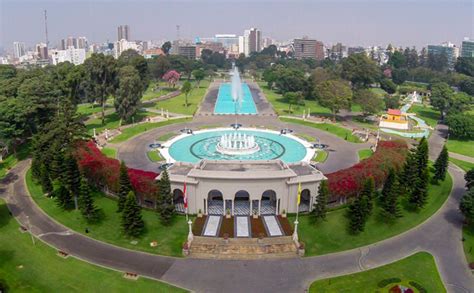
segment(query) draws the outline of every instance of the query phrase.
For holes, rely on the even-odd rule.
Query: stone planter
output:
[[[230,214],[226,214],[225,218],[226,216],[226,219],[230,219],[231,217],[231,215]]]
[[[184,242],[183,246],[182,247],[182,252],[183,256],[189,256],[190,252],[190,247],[188,243],[189,242]]]
[[[203,216],[203,214],[202,213],[198,213],[197,217],[200,218],[204,217]]]
[[[282,219],[283,218],[287,218],[287,217],[286,213],[282,213],[284,214],[281,214]]]
[[[258,215],[257,214],[253,214],[253,219],[258,219]]]
[[[297,251],[298,256],[303,257],[305,254],[305,249],[304,248],[300,249],[302,248],[298,249],[298,253]]]

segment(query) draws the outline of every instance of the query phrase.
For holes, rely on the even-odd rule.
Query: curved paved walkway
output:
[[[468,269],[462,247],[462,217],[458,210],[458,202],[464,191],[463,171],[450,166],[449,171],[453,179],[453,189],[448,200],[438,212],[424,223],[415,228],[400,235],[368,246],[344,252],[300,259],[240,261],[225,261],[170,258],[128,250],[97,241],[74,232],[65,233],[68,229],[51,219],[38,208],[27,192],[24,178],[29,162],[24,160],[18,164],[0,184],[0,196],[6,199],[9,208],[15,217],[26,227],[31,222],[33,234],[52,246],[67,252],[76,257],[93,263],[118,270],[134,272],[144,276],[158,279],[199,292],[304,292],[313,280],[357,272],[386,264],[420,251],[427,251],[434,255],[443,280],[449,292],[472,292],[474,285],[472,274]],[[437,155],[442,137],[436,132],[429,140],[433,144],[430,157]]]
[[[370,143],[350,143],[330,133],[314,128],[292,123],[285,123],[274,117],[252,116],[238,116],[237,121],[247,127],[266,127],[270,129],[292,128],[296,133],[303,133],[318,138],[320,142],[329,145],[328,151],[329,155],[326,161],[317,167],[324,173],[330,173],[345,168],[347,168],[358,162],[358,150],[362,149],[366,149],[370,147]],[[154,142],[160,136],[171,132],[178,134],[180,129],[187,127],[193,129],[197,129],[203,126],[228,126],[235,121],[235,116],[197,116],[192,121],[178,124],[174,124],[151,130],[118,144],[118,158],[125,161],[128,167],[150,171],[157,171],[158,164],[149,160],[146,154],[150,143]]]

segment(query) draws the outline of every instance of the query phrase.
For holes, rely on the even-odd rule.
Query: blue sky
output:
[[[85,36],[92,41],[116,41],[116,27],[120,24],[130,24],[132,38],[143,40],[176,38],[176,24],[181,25],[181,37],[192,39],[197,36],[210,36],[216,33],[232,33],[241,34],[244,29],[250,27],[257,27],[263,31],[264,35],[283,40],[295,37],[307,36],[319,39],[326,43],[334,43],[338,41],[350,45],[394,44],[404,46],[424,46],[429,43],[437,43],[448,40],[459,44],[465,36],[474,38],[474,1],[444,0],[432,1],[426,0],[410,1],[406,0],[392,1],[382,0],[376,1],[362,0],[310,1],[267,0],[241,1],[220,0],[136,1],[127,0],[117,1],[108,0],[94,1],[52,1],[0,0],[0,46],[10,49],[14,40],[23,41],[30,45],[44,40],[43,10],[48,9],[49,34],[50,44],[57,44],[61,38],[69,36]]]

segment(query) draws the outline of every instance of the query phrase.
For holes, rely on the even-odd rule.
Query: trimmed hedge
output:
[[[390,284],[395,283],[400,283],[401,281],[401,279],[399,278],[393,277],[395,278],[390,278],[384,279],[378,282],[377,286],[380,288],[383,288]]]
[[[427,293],[428,291],[420,284],[414,281],[411,281],[408,283],[419,291],[419,293]]]

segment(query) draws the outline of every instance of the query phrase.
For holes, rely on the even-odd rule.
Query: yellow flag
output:
[[[302,193],[301,186],[301,181],[298,186],[297,201],[297,206],[301,205],[300,204],[301,198],[301,191]]]

